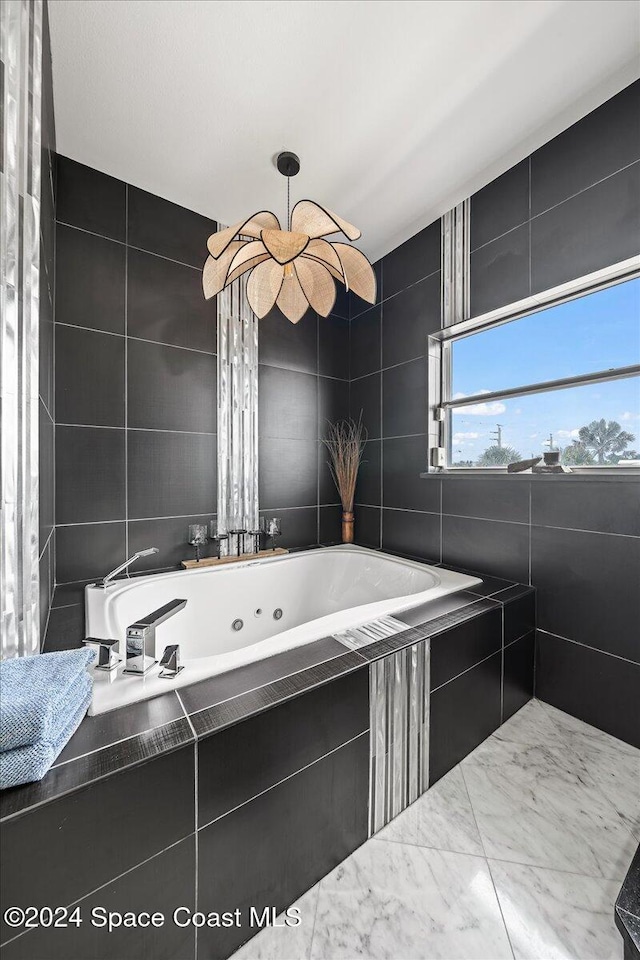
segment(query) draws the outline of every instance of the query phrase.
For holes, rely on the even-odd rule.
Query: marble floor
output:
[[[640,839],[640,751],[633,748],[541,702],[533,700],[405,811],[296,902],[303,922],[297,927],[272,927],[261,932],[235,954],[233,960],[329,960],[333,958],[485,960],[622,960],[622,941],[613,921],[613,903]]]

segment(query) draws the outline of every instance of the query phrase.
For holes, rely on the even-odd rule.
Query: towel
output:
[[[95,658],[95,650],[79,649],[5,660],[0,665],[0,752],[39,742],[54,742],[61,728],[61,722],[65,727],[69,716],[74,713],[84,693],[84,687],[80,698],[74,684],[79,677],[86,676],[86,668]]]
[[[92,679],[86,671],[77,678],[73,686],[77,698],[75,706],[67,715],[61,729],[50,738],[43,738],[34,743],[9,750],[0,753],[0,790],[26,783],[41,780],[47,772],[81,722],[91,701],[92,691]]]

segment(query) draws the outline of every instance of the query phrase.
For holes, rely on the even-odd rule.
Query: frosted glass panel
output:
[[[249,306],[246,295],[246,274],[224,289],[217,297],[218,359],[218,532],[227,533],[232,530],[244,529],[250,532],[258,529],[259,519],[258,488],[258,321]],[[221,554],[237,554],[238,537],[232,537],[221,543]],[[249,535],[240,538],[240,553],[253,552],[253,540]]]
[[[39,649],[38,488],[38,379],[40,160],[41,49],[42,0],[4,0],[0,6],[0,58],[3,77],[2,132],[0,179],[0,363],[1,423],[0,479],[2,518],[2,544],[0,552],[0,633],[2,658],[36,653]]]

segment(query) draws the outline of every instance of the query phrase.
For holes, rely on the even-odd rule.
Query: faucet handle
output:
[[[98,650],[98,659],[94,669],[106,671],[111,671],[116,668],[121,659],[117,654],[119,641],[116,639],[103,639],[88,637],[83,640],[84,645],[97,646]]]
[[[178,644],[166,645],[160,663],[161,670],[158,676],[161,678],[173,679],[184,669],[180,664],[180,649]]]

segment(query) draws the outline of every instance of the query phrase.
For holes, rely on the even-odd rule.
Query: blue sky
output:
[[[453,397],[466,396],[589,372],[640,363],[640,278],[541,312],[453,344]],[[619,381],[606,382],[549,393],[486,403],[480,400],[471,407],[454,412],[452,427],[453,441],[453,460],[473,460],[495,440],[489,436],[501,423],[503,445],[513,446],[524,458],[545,451],[544,441],[553,433],[555,446],[567,446],[576,435],[579,428],[595,419],[616,420],[637,439],[631,446],[640,450],[640,378]]]

